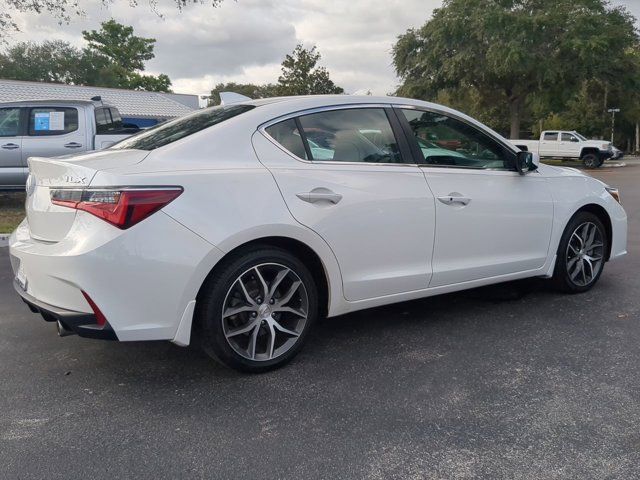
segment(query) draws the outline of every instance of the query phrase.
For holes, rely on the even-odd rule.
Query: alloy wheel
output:
[[[582,286],[586,286],[592,283],[597,277],[602,269],[604,256],[604,242],[603,235],[599,227],[595,224],[591,222],[586,222],[579,225],[574,231],[571,236],[567,246],[566,257],[566,270],[571,280],[575,285]]]
[[[293,347],[304,330],[308,317],[309,300],[306,288],[299,276],[291,268],[275,263],[265,263],[253,267],[247,270],[236,279],[228,291],[223,304],[222,315],[222,326],[227,343],[239,355],[252,361],[269,361],[281,356]]]

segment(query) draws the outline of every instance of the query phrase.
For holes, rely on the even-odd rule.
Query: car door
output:
[[[522,176],[512,169],[515,154],[511,148],[475,125],[447,113],[407,108],[400,108],[399,116],[412,143],[414,155],[422,155],[424,163],[421,168],[436,200],[436,229],[432,264],[433,274],[430,286],[435,287],[455,284],[521,272],[534,271],[544,265],[548,255],[553,217],[553,200],[545,178],[536,171]],[[451,154],[441,153],[437,156],[427,156],[417,140],[428,138],[445,148],[451,150]]]
[[[544,132],[540,142],[540,146],[539,155],[546,157],[554,157],[559,156],[559,151],[558,132],[550,132]]]
[[[367,106],[324,109],[267,124],[254,135],[254,146],[259,158],[271,171],[294,218],[320,235],[334,252],[342,272],[344,293],[347,300],[355,301],[425,289],[430,282],[434,229],[434,201],[418,165],[411,164],[407,143],[392,110],[383,106]]]
[[[22,143],[23,139],[22,134],[22,109],[18,107],[8,107],[4,108],[0,108],[0,187],[16,187],[23,186],[26,181],[26,166],[22,158]]]
[[[580,147],[579,143],[580,141],[576,136],[570,133],[564,132],[560,132],[559,152],[559,156],[570,158],[573,157],[579,157]]]
[[[27,158],[32,156],[53,157],[86,151],[88,147],[85,135],[86,127],[86,120],[76,107],[42,106],[29,108],[27,119],[27,131],[22,143],[22,157],[26,162]]]

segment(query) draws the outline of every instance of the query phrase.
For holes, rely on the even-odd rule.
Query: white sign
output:
[[[65,112],[53,111],[49,113],[49,129],[53,131],[64,131],[64,122]]]

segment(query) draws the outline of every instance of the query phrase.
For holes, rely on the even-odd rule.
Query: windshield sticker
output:
[[[48,131],[50,123],[49,118],[49,112],[35,112],[35,131]]]
[[[34,127],[35,131],[64,131],[64,122],[65,112],[51,111],[53,112],[35,112],[35,123]]]

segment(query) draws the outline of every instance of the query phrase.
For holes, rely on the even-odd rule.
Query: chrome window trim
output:
[[[303,159],[290,152],[269,135],[265,129],[273,125],[293,118],[297,118],[302,116],[329,111],[350,109],[373,108],[384,109],[393,108],[393,104],[377,103],[355,103],[353,104],[342,104],[319,107],[293,112],[277,117],[261,124],[257,129],[264,137],[281,150],[296,160],[305,164],[320,165],[374,166],[416,167],[421,165],[417,163],[394,163],[354,162],[336,161],[332,160],[326,161],[316,161]],[[391,121],[389,123],[391,128]]]

